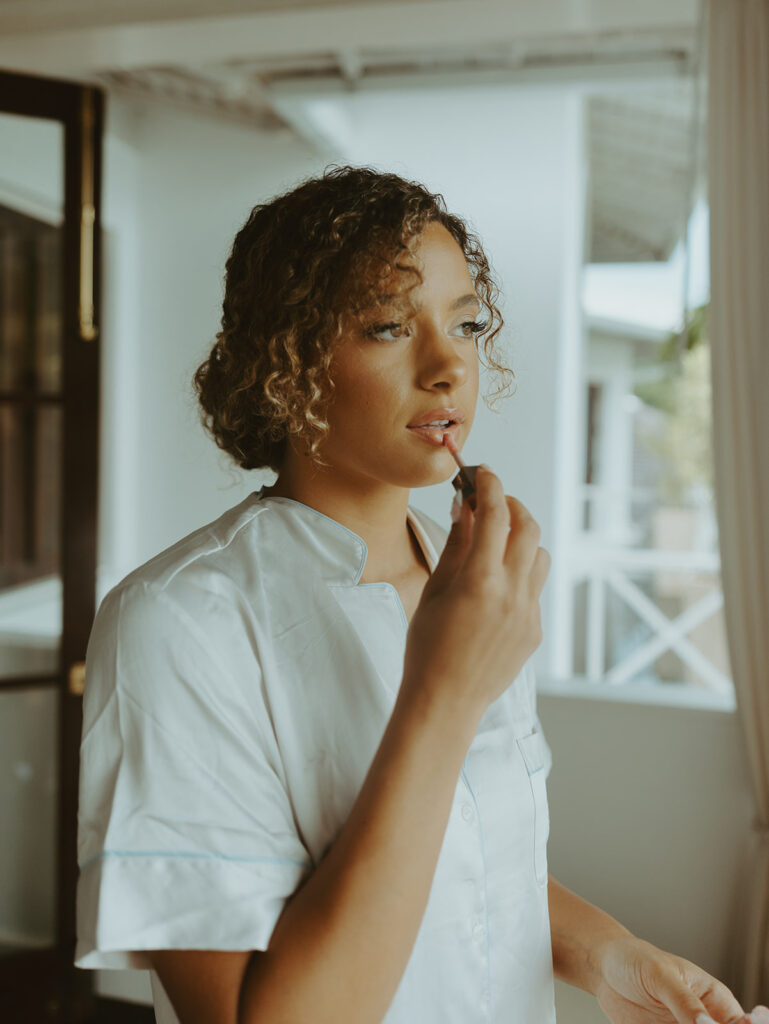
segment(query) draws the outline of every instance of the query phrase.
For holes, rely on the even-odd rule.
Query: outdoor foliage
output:
[[[693,311],[686,340],[676,332],[661,346],[658,365],[663,372],[657,380],[637,384],[633,393],[649,407],[659,411],[655,428],[641,427],[643,444],[660,458],[662,470],[659,485],[661,499],[671,503],[687,503],[693,491],[705,489],[712,494],[713,483],[712,424],[710,350],[707,332],[707,304]]]

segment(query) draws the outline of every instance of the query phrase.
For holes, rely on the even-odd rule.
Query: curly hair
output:
[[[315,464],[326,465],[319,451],[330,428],[325,418],[334,388],[330,372],[336,343],[342,336],[344,318],[358,315],[394,268],[420,275],[413,267],[395,261],[412,247],[427,224],[436,220],[452,234],[464,253],[477,295],[488,316],[475,340],[483,343],[487,366],[505,379],[516,374],[495,360],[495,341],[504,323],[497,304],[499,293],[481,243],[461,218],[447,212],[443,197],[397,175],[363,167],[328,167],[321,177],[307,179],[288,192],[254,208],[236,236],[227,260],[221,327],[208,358],[194,372],[193,383],[201,409],[201,421],[218,445],[243,469],[270,468],[279,473],[290,435],[301,438]],[[494,399],[509,388],[508,381],[494,392]]]

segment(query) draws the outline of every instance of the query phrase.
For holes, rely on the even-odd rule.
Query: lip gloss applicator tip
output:
[[[452,480],[452,484],[457,492],[461,492],[463,498],[469,499],[475,496],[475,477],[478,466],[468,466],[460,454],[456,443],[447,431],[443,436],[444,445],[448,448],[459,467],[459,472]]]
[[[459,467],[462,468],[466,465],[460,454],[456,443],[450,433],[447,432],[443,434],[443,441],[445,445],[450,451],[455,459]]]

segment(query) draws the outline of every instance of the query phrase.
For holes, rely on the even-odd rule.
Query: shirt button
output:
[[[464,803],[461,810],[462,816],[466,821],[470,821],[473,816],[473,811],[471,805],[468,803]]]
[[[479,922],[474,925],[472,932],[472,936],[476,941],[480,942],[484,936],[484,926]]]

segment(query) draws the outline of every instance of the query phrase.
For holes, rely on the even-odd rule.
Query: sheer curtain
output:
[[[709,198],[711,225],[711,274],[710,333],[712,368],[715,477],[726,626],[741,729],[753,787],[756,811],[738,933],[734,936],[731,987],[746,1008],[769,1001],[769,0],[707,0],[709,83]]]

